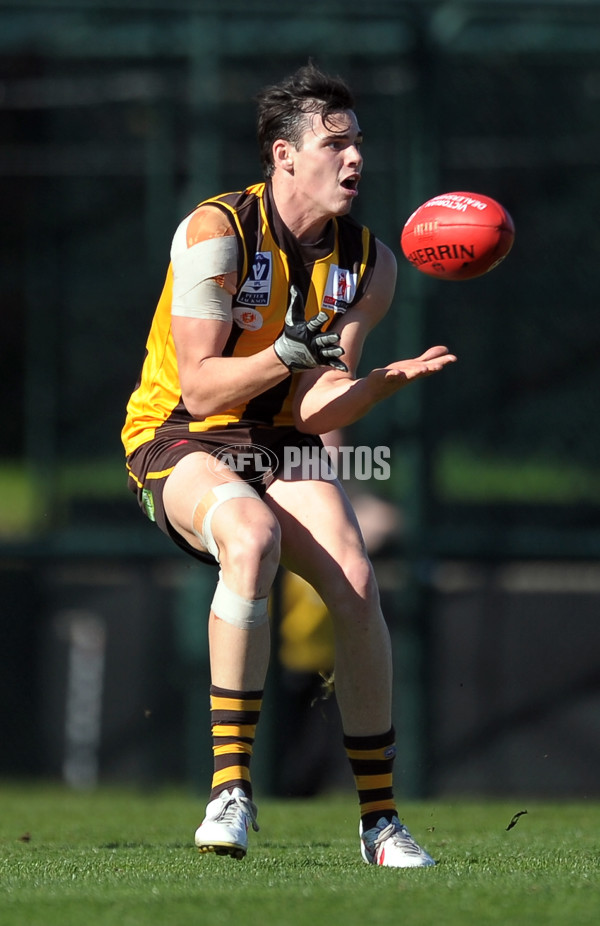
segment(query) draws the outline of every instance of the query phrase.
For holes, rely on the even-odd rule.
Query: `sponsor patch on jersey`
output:
[[[257,330],[261,328],[263,324],[263,316],[255,308],[240,306],[233,307],[233,319],[239,327],[249,330]]]
[[[332,310],[337,313],[344,313],[354,298],[357,287],[357,274],[353,273],[349,270],[341,268],[336,265],[331,265],[327,282],[322,302],[322,308]]]
[[[272,278],[272,256],[270,252],[257,252],[250,267],[248,275],[241,287],[236,298],[237,304],[243,306],[267,306],[270,301]]]

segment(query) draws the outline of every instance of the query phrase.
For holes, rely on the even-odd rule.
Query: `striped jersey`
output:
[[[229,193],[204,201],[201,205],[213,205],[224,211],[232,222],[238,242],[238,284],[232,307],[233,323],[223,354],[227,356],[250,356],[272,345],[282,331],[289,300],[289,284],[295,284],[304,297],[307,320],[322,310],[329,316],[324,331],[337,314],[346,312],[361,298],[371,277],[375,261],[375,238],[369,230],[347,215],[330,220],[322,240],[309,246],[301,245],[279,218],[268,182],[254,185],[241,192]],[[177,436],[219,428],[246,426],[288,426],[293,424],[292,401],[297,372],[256,397],[228,410],[201,420],[191,417],[182,401],[175,348],[171,332],[172,268],[169,264],[164,286],[152,322],[140,379],[128,403],[122,438],[127,455],[156,436]]]

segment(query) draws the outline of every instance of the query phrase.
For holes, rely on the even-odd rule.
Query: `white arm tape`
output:
[[[238,250],[237,240],[233,235],[209,239],[194,245],[190,248],[182,247],[181,225],[174,236],[171,252],[171,260],[173,272],[172,314],[200,318],[217,318],[218,320],[231,321],[232,316],[231,312],[232,296],[215,281],[215,277],[237,270]]]
[[[207,279],[201,283],[190,293],[179,299],[177,303],[172,302],[171,313],[174,316],[214,320],[231,323],[233,318],[232,309],[232,295],[213,279]]]

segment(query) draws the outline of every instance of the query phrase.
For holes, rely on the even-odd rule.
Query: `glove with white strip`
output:
[[[322,311],[308,321],[305,320],[304,301],[300,292],[295,286],[290,285],[290,300],[285,319],[284,330],[274,343],[274,349],[278,357],[290,371],[300,371],[310,369],[321,365],[328,366],[347,372],[347,365],[337,358],[344,354],[344,350],[339,344],[340,335],[336,332],[322,333],[322,327],[328,320],[327,314]]]

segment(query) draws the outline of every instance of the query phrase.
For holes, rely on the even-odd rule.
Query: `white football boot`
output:
[[[363,832],[362,821],[359,827],[359,831],[361,842],[361,854],[364,861],[370,864],[387,867],[412,868],[434,866],[435,862],[428,853],[417,844],[407,829],[395,815],[391,822],[382,817],[375,827]]]
[[[230,791],[226,790],[207,805],[205,819],[195,833],[195,844],[201,853],[213,852],[218,855],[228,855],[241,860],[246,855],[248,843],[248,831],[251,825],[254,831],[258,831],[257,816],[257,807],[244,793],[240,788],[235,787]]]

